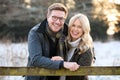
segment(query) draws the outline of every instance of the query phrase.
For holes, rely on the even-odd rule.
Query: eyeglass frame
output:
[[[66,18],[62,17],[52,16],[52,20],[55,21],[57,21],[59,19],[60,22],[65,22]]]

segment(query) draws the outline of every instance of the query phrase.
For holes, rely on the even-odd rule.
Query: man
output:
[[[77,63],[73,62],[65,62],[61,59],[62,60],[54,60],[54,57],[57,58],[65,57],[66,52],[65,43],[65,38],[67,35],[67,29],[68,29],[66,24],[64,23],[66,18],[67,18],[68,12],[67,8],[62,4],[60,3],[55,3],[48,7],[47,18],[39,24],[32,28],[29,33],[28,38],[28,47],[29,53],[28,62],[28,66],[39,67],[41,67],[51,69],[58,69],[63,68],[63,67],[72,71],[78,70],[79,66]],[[26,75],[25,80],[59,80],[59,77],[51,76],[27,76]],[[57,57],[60,56],[62,57]]]

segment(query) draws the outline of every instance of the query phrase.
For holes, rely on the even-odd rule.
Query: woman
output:
[[[93,58],[94,53],[93,50],[93,41],[91,36],[90,35],[90,24],[88,19],[87,16],[86,16],[83,14],[80,13],[75,15],[70,19],[69,23],[68,36],[68,58],[67,60],[71,62],[76,62],[81,66],[91,66]],[[88,77],[86,76],[73,76],[75,77],[70,76],[66,76],[66,80],[88,80]]]
[[[93,41],[91,36],[90,35],[90,24],[88,19],[87,16],[86,16],[83,14],[80,13],[75,15],[70,19],[68,26],[69,26],[68,31],[68,35],[67,39],[68,45],[67,61],[73,62],[77,62],[77,64],[79,64],[81,66],[91,66],[93,61],[94,54],[93,49]],[[60,80],[88,80],[88,76],[67,76],[65,77],[61,77]]]

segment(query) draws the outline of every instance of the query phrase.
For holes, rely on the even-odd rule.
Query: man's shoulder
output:
[[[34,34],[38,33],[38,28],[39,30],[40,23],[38,24],[34,26],[33,26],[29,32],[29,34]]]
[[[37,31],[38,27],[39,29],[40,24],[41,23],[38,24],[34,26],[32,26],[34,27],[30,30]]]
[[[34,26],[33,27],[30,31],[35,32],[44,33],[44,26],[40,25],[42,24],[40,23]]]

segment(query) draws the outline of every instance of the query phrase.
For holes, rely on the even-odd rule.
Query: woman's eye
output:
[[[72,27],[75,27],[75,25],[72,25]]]

